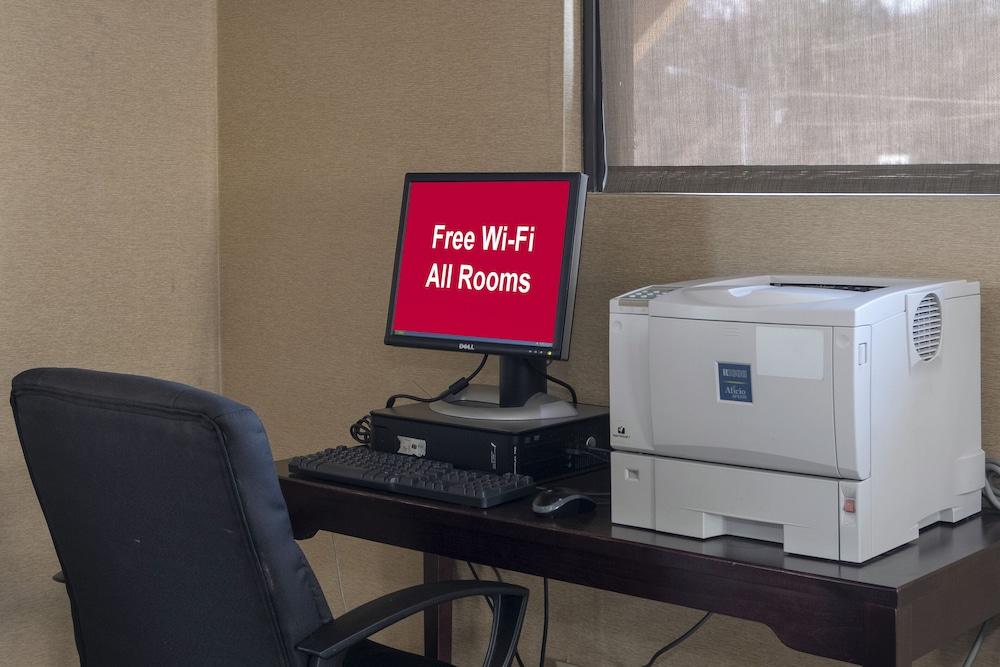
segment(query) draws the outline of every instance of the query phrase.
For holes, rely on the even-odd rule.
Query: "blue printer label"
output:
[[[751,365],[747,364],[717,362],[718,376],[719,399],[725,401],[731,401],[752,403]]]

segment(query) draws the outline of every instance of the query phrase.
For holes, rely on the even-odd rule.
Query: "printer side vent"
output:
[[[925,361],[930,361],[937,355],[940,345],[942,321],[940,301],[936,294],[930,293],[921,300],[916,310],[912,324],[912,341],[915,349],[920,358]]]

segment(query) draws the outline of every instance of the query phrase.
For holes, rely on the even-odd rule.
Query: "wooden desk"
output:
[[[1000,611],[1000,514],[988,512],[953,526],[939,525],[927,528],[915,542],[861,566],[787,555],[777,545],[727,536],[703,541],[610,524],[610,508],[600,505],[595,513],[562,519],[536,518],[527,499],[486,510],[482,510],[290,477],[284,462],[277,462],[277,470],[297,539],[325,530],[425,552],[425,580],[451,578],[455,558],[756,621],[767,624],[785,645],[803,652],[870,666],[902,666]],[[448,608],[424,617],[427,655],[449,661],[451,649],[451,616]],[[580,475],[560,484],[594,492],[610,487],[606,471]]]

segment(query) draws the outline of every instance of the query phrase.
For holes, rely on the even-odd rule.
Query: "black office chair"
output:
[[[421,585],[384,596],[333,619],[313,572],[293,537],[285,503],[279,489],[264,428],[252,409],[220,396],[180,384],[142,377],[73,369],[33,369],[14,377],[11,402],[25,459],[66,580],[81,665],[318,665],[440,667],[445,664],[367,641],[367,637],[405,617],[455,598],[484,595],[494,600],[493,631],[484,665],[509,665],[523,620],[528,590],[507,584],[458,581]]]

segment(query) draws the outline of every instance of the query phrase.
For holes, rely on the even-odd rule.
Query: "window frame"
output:
[[[583,130],[583,156],[584,172],[588,177],[588,192],[602,192],[606,189],[608,174],[606,151],[605,121],[603,106],[602,65],[600,54],[600,25],[598,0],[582,0],[583,63],[582,68],[583,89],[582,100]]]

